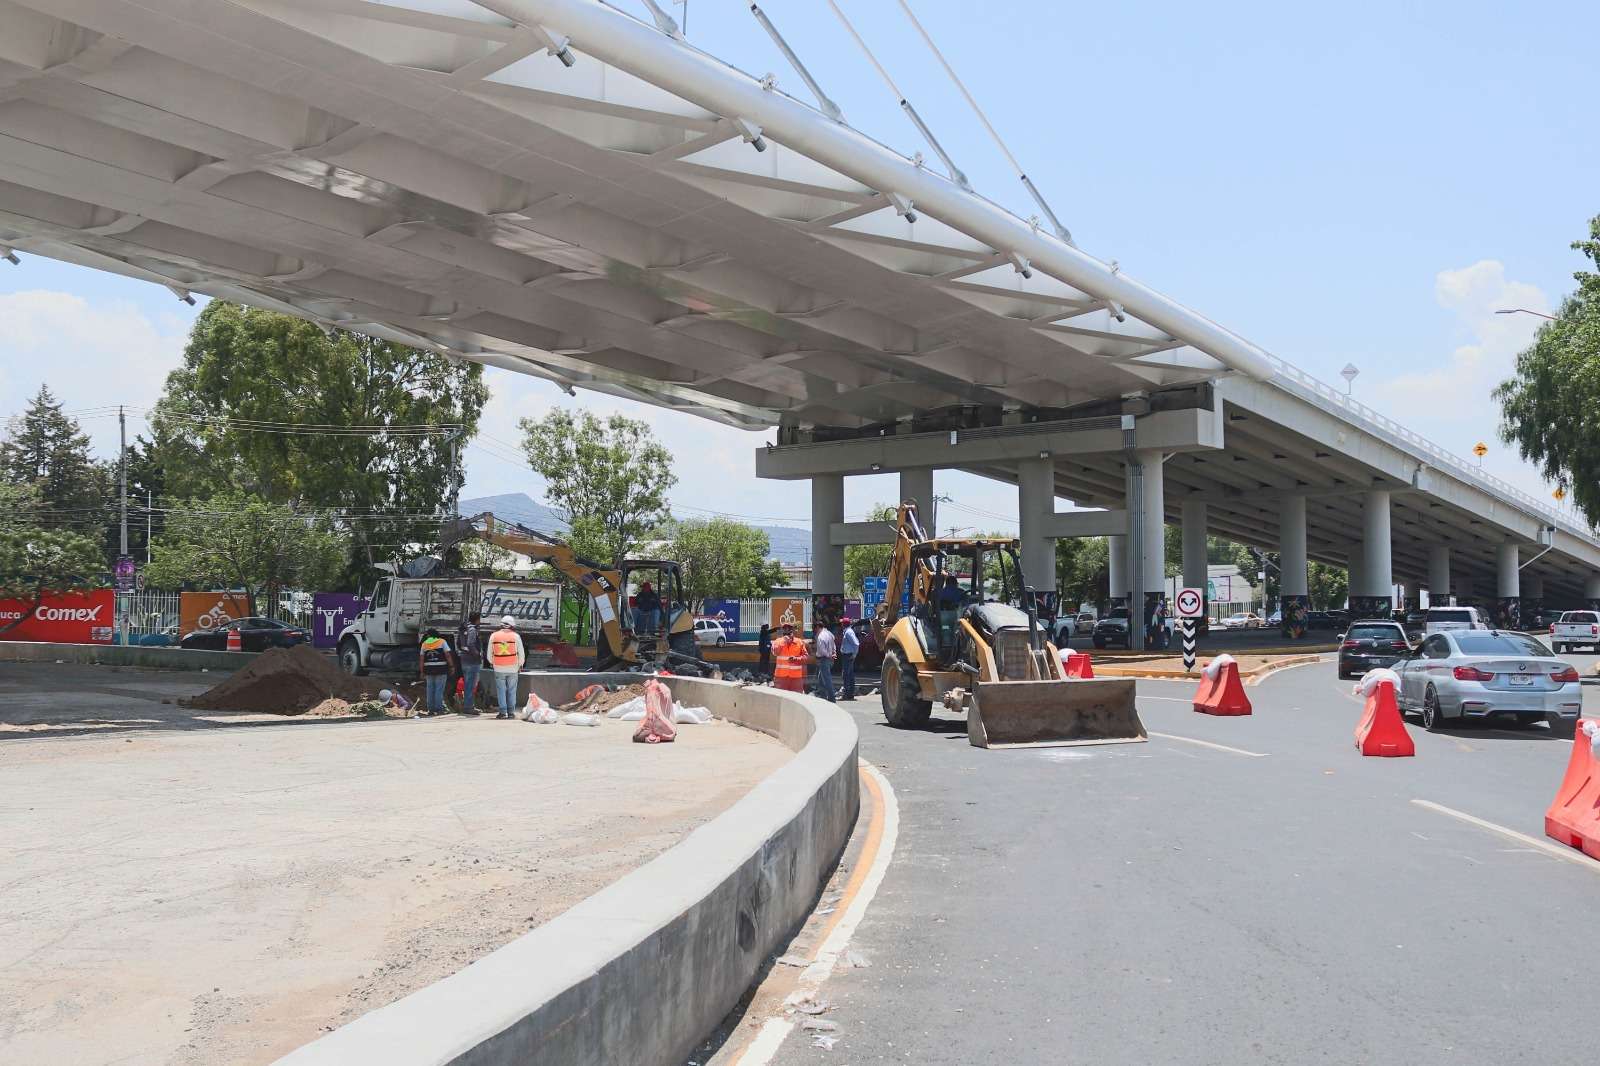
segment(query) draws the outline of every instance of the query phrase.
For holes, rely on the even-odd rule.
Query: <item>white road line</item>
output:
[[[1261,753],[1249,751],[1195,738],[1165,733],[1150,731],[1149,736],[1174,740],[1249,757],[1268,757],[1269,753]]]
[[[1171,702],[1176,702],[1188,704],[1192,704],[1194,700],[1184,698],[1140,695],[1136,699],[1143,700],[1153,700]]]
[[[858,890],[828,936],[819,948],[813,962],[803,970],[797,981],[796,991],[816,992],[832,973],[838,958],[845,948],[880,886],[892,858],[898,835],[898,805],[894,792],[887,779],[870,763],[863,761],[859,764],[863,772],[871,776],[880,789],[883,805],[883,826],[878,851]],[[757,1035],[730,1066],[768,1066],[795,1026],[795,1021],[783,1015],[775,1015],[764,1022]]]
[[[1600,863],[1584,855],[1581,851],[1542,840],[1446,806],[1422,799],[1411,799],[1411,803],[1420,807],[1455,818],[1480,828],[1537,849],[1556,858],[1580,865],[1592,872],[1600,873]]]

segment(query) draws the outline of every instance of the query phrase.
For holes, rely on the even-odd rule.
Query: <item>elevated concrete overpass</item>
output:
[[[1365,607],[1379,608],[1396,582],[1494,599],[1507,620],[1521,599],[1600,600],[1600,545],[1595,536],[1228,331],[1076,247],[1063,229],[1010,214],[951,176],[888,148],[814,106],[694,48],[666,21],[650,23],[593,0],[0,0],[0,245],[301,316],[467,359],[753,429],[779,428],[779,445],[758,452],[758,474],[812,480],[816,590],[841,593],[843,543],[879,534],[842,524],[843,476],[899,470],[905,495],[932,507],[932,469],[960,468],[1019,484],[1026,570],[1048,572],[1054,536],[1120,532],[1114,591],[1147,598],[1162,587],[1162,523],[1184,524],[1186,577],[1201,584],[1206,530],[1283,553],[1285,597],[1303,603],[1305,558],[1350,566]],[[1057,513],[1058,497],[1108,514]]]

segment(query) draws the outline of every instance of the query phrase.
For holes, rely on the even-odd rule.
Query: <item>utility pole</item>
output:
[[[118,565],[119,570],[122,560],[127,558],[129,549],[127,504],[128,498],[127,479],[126,432],[125,409],[119,404],[119,461],[120,497],[120,551]],[[117,598],[122,605],[120,624],[121,646],[126,647],[128,643],[129,614],[131,605],[119,588]]]
[[[153,520],[153,489],[147,489],[147,524],[146,561],[148,566],[152,560]]]

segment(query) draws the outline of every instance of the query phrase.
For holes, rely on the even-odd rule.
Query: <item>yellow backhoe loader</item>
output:
[[[492,513],[486,512],[474,516],[447,521],[441,531],[440,554],[464,540],[481,540],[553,567],[580,587],[589,596],[597,623],[595,671],[623,669],[638,665],[660,665],[676,672],[718,677],[721,670],[699,657],[693,631],[694,619],[684,600],[681,564],[668,560],[625,559],[610,567],[580,557],[572,547],[561,540],[522,525],[497,520]],[[654,627],[647,631],[636,630],[625,599],[630,582],[651,581],[662,602]]]
[[[1018,561],[1017,540],[1004,538],[930,539],[922,531],[913,502],[901,504],[886,597],[874,618],[874,634],[883,652],[881,700],[889,725],[912,729],[928,722],[934,701],[967,714],[969,742],[982,748],[1143,742],[1148,738],[1136,711],[1132,679],[1068,680],[1055,646],[1041,633],[1032,590],[1025,585]],[[910,582],[910,612],[900,615],[900,593]]]

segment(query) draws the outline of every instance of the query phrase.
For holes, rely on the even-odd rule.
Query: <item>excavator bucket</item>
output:
[[[1131,679],[1108,678],[1079,680],[1041,680],[978,682],[968,698],[968,738],[973,746],[992,748],[1063,746],[1145,742],[1148,738],[1135,706],[1135,682]]]

